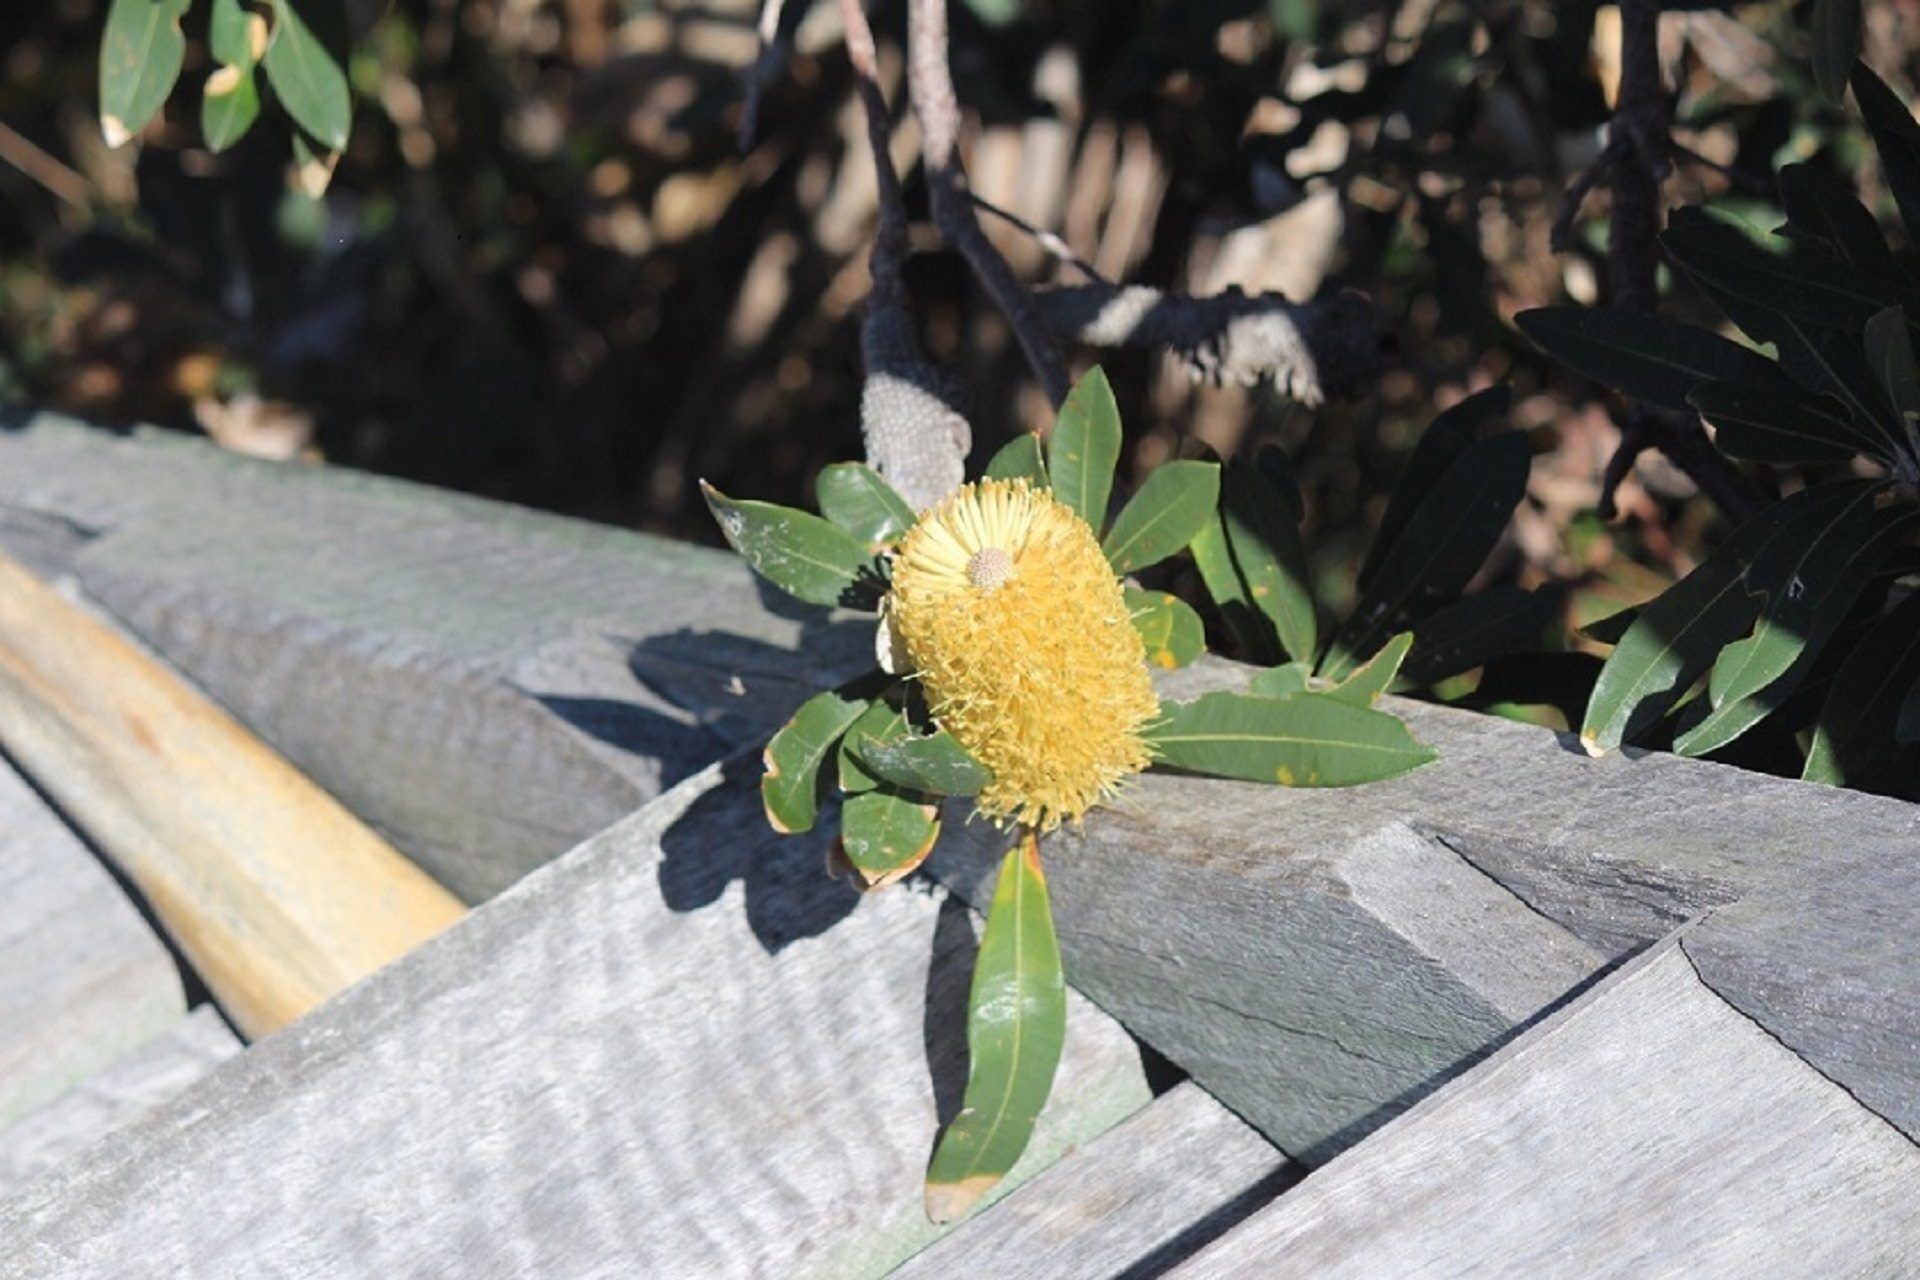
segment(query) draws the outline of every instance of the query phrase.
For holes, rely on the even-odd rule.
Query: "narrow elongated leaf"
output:
[[[1025,1148],[1051,1088],[1064,1041],[1066,1010],[1065,983],[1037,841],[1030,833],[1003,858],[975,966],[968,1015],[969,1072],[962,1109],[940,1139],[927,1172],[925,1203],[929,1218],[938,1223],[951,1222],[970,1210],[1013,1166]]]
[[[1837,259],[1810,252],[1773,252],[1756,244],[1737,228],[1710,217],[1690,219],[1669,227],[1661,236],[1661,243],[1695,280],[1761,308],[1815,324],[1857,333],[1874,313],[1898,301],[1896,280],[1880,278]]]
[[[907,736],[887,741],[856,744],[855,753],[866,770],[897,787],[938,795],[975,796],[991,779],[991,775],[948,733],[941,731],[925,736]]]
[[[1883,178],[1893,193],[1910,242],[1920,242],[1920,129],[1906,104],[1863,62],[1855,61],[1850,79],[1856,103],[1874,140],[1879,155]]]
[[[1425,685],[1465,673],[1536,639],[1560,607],[1561,592],[1547,587],[1532,591],[1504,584],[1466,597],[1424,619],[1412,632],[1412,647],[1400,669],[1410,684]]]
[[[809,831],[816,820],[824,787],[819,768],[844,733],[869,706],[868,701],[827,690],[810,698],[770,740],[763,754],[764,771],[761,787],[764,807],[771,827],[784,834]]]
[[[1462,454],[1422,502],[1332,644],[1319,673],[1337,681],[1375,651],[1394,631],[1413,627],[1458,597],[1492,550],[1525,492],[1532,455],[1525,435],[1513,431],[1478,441]]]
[[[1900,278],[1897,265],[1873,215],[1860,203],[1850,183],[1808,163],[1783,167],[1778,176],[1782,203],[1789,219],[1786,230],[1797,238],[1814,240],[1832,254],[1869,273],[1895,280]]]
[[[901,793],[885,786],[852,795],[842,806],[842,849],[866,890],[877,889],[898,881],[924,862],[937,840],[941,825],[937,818],[937,806],[924,797]]]
[[[1612,645],[1618,644],[1640,615],[1641,609],[1637,606],[1623,609],[1589,623],[1579,629],[1579,634],[1588,639],[1601,643]]]
[[[1402,632],[1390,640],[1370,659],[1336,685],[1327,690],[1327,696],[1356,706],[1371,707],[1388,691],[1399,674],[1415,639],[1413,632]]]
[[[1842,501],[1867,487],[1857,481],[1803,491],[1771,506],[1741,525],[1691,573],[1641,609],[1606,661],[1587,707],[1580,738],[1590,753],[1599,754],[1634,740],[1664,717],[1714,661],[1723,647],[1745,632],[1758,614],[1761,598],[1748,583],[1754,562],[1783,528],[1836,500]]]
[[[1722,381],[1774,387],[1786,380],[1766,357],[1707,330],[1639,313],[1610,308],[1558,306],[1524,312],[1514,317],[1517,326],[1540,347],[1588,377],[1632,397],[1686,411],[1688,394],[1703,381]]]
[[[1227,541],[1223,514],[1217,511],[1190,544],[1195,563],[1209,594],[1220,611],[1243,659],[1254,663],[1271,663],[1279,661],[1282,655],[1277,636],[1268,620],[1252,606],[1246,583],[1235,563]]]
[[[1285,698],[1308,690],[1311,673],[1311,665],[1303,661],[1294,661],[1258,672],[1249,682],[1249,692],[1256,696],[1267,698]]]
[[[1707,688],[1710,710],[1675,739],[1675,751],[1693,757],[1721,749],[1761,721],[1793,693],[1848,610],[1904,522],[1900,514],[1874,510],[1871,490],[1839,508],[1823,510],[1812,524],[1799,524],[1775,539],[1757,560],[1749,581],[1767,594],[1752,634],[1727,646],[1715,661]]]
[[[912,509],[873,468],[857,463],[837,463],[823,467],[817,480],[817,493],[822,514],[832,523],[866,545],[869,551],[877,551],[894,541],[915,523],[916,516]]]
[[[1505,416],[1511,405],[1511,389],[1503,383],[1469,396],[1438,414],[1421,435],[1396,484],[1356,583],[1362,592],[1371,584],[1392,545],[1397,542],[1417,508],[1451,467],[1487,430],[1490,424]]]
[[[347,24],[341,0],[272,0],[273,30],[262,62],[269,81],[293,120],[324,147],[337,152],[345,148],[351,121],[351,99],[345,68],[347,52]]]
[[[1837,103],[1844,99],[1850,72],[1859,50],[1860,38],[1860,0],[1816,0],[1812,16],[1812,67],[1816,83],[1828,98]]]
[[[852,724],[841,739],[837,751],[837,768],[839,787],[846,795],[856,795],[882,785],[882,780],[865,768],[858,758],[858,751],[871,745],[883,745],[907,736],[910,731],[903,711],[882,700],[875,700]]]
[[[1859,787],[1875,784],[1908,763],[1912,755],[1896,732],[1904,703],[1920,678],[1920,595],[1911,596],[1879,620],[1854,648],[1836,674],[1823,703],[1802,777],[1810,781]]]
[[[1209,520],[1218,505],[1221,472],[1218,463],[1201,461],[1173,461],[1156,468],[1121,510],[1101,546],[1116,574],[1131,573],[1163,560],[1184,548]]]
[[[1715,444],[1730,457],[1774,463],[1797,463],[1841,460],[1863,450],[1883,449],[1881,441],[1858,430],[1831,401],[1795,392],[1786,395],[1776,388],[1759,389],[1729,382],[1711,381],[1698,384],[1689,395],[1689,401],[1716,429]]]
[[[1171,670],[1188,665],[1204,650],[1204,629],[1198,614],[1172,594],[1128,587],[1124,593],[1133,623],[1145,646],[1148,661],[1159,668]]]
[[[1048,441],[1047,470],[1055,496],[1082,516],[1097,533],[1104,527],[1113,478],[1122,442],[1122,431],[1117,406],[1104,372],[1096,365],[1075,385],[1060,409]]]
[[[1317,645],[1317,621],[1309,582],[1306,558],[1298,528],[1280,491],[1256,468],[1236,459],[1227,464],[1222,482],[1219,518],[1229,559],[1244,586],[1245,607],[1266,620],[1282,651],[1292,658],[1312,658]],[[1201,572],[1211,587],[1211,577],[1204,565]]]
[[[1148,740],[1160,762],[1191,772],[1294,786],[1345,786],[1396,776],[1433,759],[1436,753],[1416,740],[1397,717],[1309,691],[1281,699],[1215,692],[1185,703],[1162,703],[1162,719],[1149,731]]]
[[[189,7],[189,0],[112,0],[102,38],[99,63],[99,107],[103,135],[109,146],[118,147],[142,129],[160,109],[178,79],[184,60],[185,41],[180,24]]]
[[[1914,440],[1912,415],[1920,414],[1920,370],[1916,366],[1911,336],[1905,315],[1900,307],[1894,306],[1877,313],[1867,324],[1864,336],[1867,354],[1892,405],[1906,426],[1908,442],[1915,453],[1920,454],[1920,443]]]
[[[984,471],[985,477],[1004,480],[1025,479],[1034,487],[1045,488],[1049,486],[1041,439],[1036,433],[1025,433],[1001,448],[988,463]]]
[[[1601,659],[1591,654],[1571,651],[1535,652],[1512,653],[1488,663],[1475,690],[1450,704],[1530,723],[1569,728],[1578,725],[1602,666]],[[1560,723],[1536,713],[1542,708],[1551,709]]]
[[[1254,465],[1261,475],[1266,478],[1280,498],[1289,519],[1297,526],[1304,520],[1304,503],[1290,457],[1283,448],[1272,445],[1260,447],[1255,456]]]
[[[702,481],[702,492],[728,543],[761,575],[785,592],[807,602],[822,605],[846,604],[870,606],[880,578],[872,553],[853,536],[824,519],[796,509],[755,501],[734,501]]]

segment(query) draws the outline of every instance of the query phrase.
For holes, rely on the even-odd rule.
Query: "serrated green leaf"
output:
[[[858,793],[845,800],[841,813],[843,851],[865,889],[874,890],[896,882],[918,867],[931,852],[941,829],[936,806],[923,796],[906,795],[884,787]]]
[[[1481,666],[1536,638],[1558,610],[1562,592],[1547,586],[1534,591],[1503,584],[1462,599],[1434,613],[1413,629],[1413,646],[1402,667],[1402,673],[1411,685],[1429,685]]]
[[[941,796],[976,796],[992,777],[949,733],[939,731],[927,736],[907,736],[884,742],[869,742],[855,748],[860,762],[870,773],[897,787]]]
[[[1129,587],[1123,592],[1134,625],[1142,639],[1149,664],[1168,670],[1186,666],[1204,651],[1204,629],[1198,614],[1172,594]]]
[[[869,707],[869,700],[849,697],[827,690],[810,698],[770,740],[763,754],[764,770],[761,787],[764,807],[770,825],[782,835],[809,831],[817,818],[824,788],[819,767],[844,733]]]
[[[1744,522],[1691,573],[1641,609],[1606,661],[1587,707],[1580,739],[1596,755],[1634,740],[1668,714],[1726,646],[1749,628],[1759,611],[1761,599],[1749,579],[1755,562],[1782,530],[1865,487],[1863,482],[1844,482],[1801,491]]]
[[[1109,497],[1122,443],[1122,430],[1116,402],[1104,372],[1096,365],[1074,387],[1060,408],[1048,442],[1046,465],[1054,496],[1082,516],[1098,535],[1105,525]]]
[[[1816,83],[1827,98],[1836,103],[1843,101],[1851,69],[1859,50],[1860,38],[1860,0],[1815,0],[1812,18],[1812,67]]]
[[[1311,673],[1311,664],[1304,661],[1293,661],[1258,672],[1249,681],[1249,693],[1255,696],[1267,698],[1286,698],[1308,690]]]
[[[1415,511],[1448,470],[1483,435],[1490,424],[1505,416],[1511,405],[1511,389],[1503,383],[1471,395],[1438,414],[1422,433],[1398,479],[1357,580],[1357,590],[1364,591],[1371,584],[1388,552],[1406,528]]]
[[[1704,381],[1728,381],[1769,387],[1787,381],[1773,363],[1757,353],[1704,329],[1616,308],[1550,307],[1520,313],[1514,320],[1524,333],[1544,350],[1586,376],[1627,395],[1674,409],[1688,409],[1687,394]]]
[[[274,18],[272,33],[262,62],[270,85],[296,123],[328,151],[344,151],[351,123],[351,97],[345,69],[348,42],[346,16],[340,0],[271,0]]]
[[[1692,219],[1669,227],[1660,235],[1663,248],[1693,277],[1717,293],[1735,297],[1760,308],[1815,324],[1858,334],[1872,314],[1898,301],[1897,283],[1852,267],[1842,260],[1803,250],[1777,252],[1761,247],[1733,226],[1710,217]]]
[[[1910,690],[1920,681],[1920,595],[1910,596],[1877,622],[1853,649],[1837,672],[1822,705],[1802,777],[1809,781],[1860,788],[1880,783],[1911,763],[1911,750],[1898,735],[1899,721]]]
[[[875,700],[847,730],[841,739],[837,751],[837,771],[840,790],[849,796],[871,790],[882,784],[882,780],[866,770],[857,757],[857,750],[869,744],[884,744],[898,740],[910,732],[904,712],[882,700]]]
[[[1860,203],[1848,182],[1808,163],[1785,166],[1778,175],[1781,200],[1789,220],[1785,231],[1797,238],[1814,240],[1830,253],[1871,274],[1898,281],[1899,269],[1873,215]]]
[[[1127,574],[1160,562],[1185,547],[1210,519],[1218,504],[1220,489],[1220,469],[1217,463],[1201,461],[1173,461],[1156,468],[1121,510],[1101,546],[1116,574]]]
[[[1271,632],[1258,653],[1265,654],[1277,639],[1277,651],[1291,658],[1312,658],[1317,646],[1317,619],[1309,582],[1307,560],[1298,529],[1283,495],[1259,469],[1235,458],[1227,464],[1222,479],[1218,518],[1229,566],[1241,587],[1249,624],[1257,626],[1260,618]],[[1211,558],[1215,549],[1200,546],[1211,535],[1205,527],[1195,543],[1197,562],[1203,551]],[[1203,562],[1200,570],[1211,592],[1216,571]]]
[[[817,495],[822,515],[830,522],[866,545],[870,551],[878,551],[894,541],[916,522],[916,514],[873,468],[857,463],[836,463],[823,467],[816,482]]]
[[[1872,504],[1877,489],[1869,488],[1843,505],[1828,509],[1772,541],[1756,561],[1749,581],[1766,595],[1752,634],[1725,647],[1715,661],[1707,687],[1710,710],[1676,738],[1673,749],[1685,756],[1705,755],[1730,743],[1765,718],[1794,691],[1853,602],[1902,525],[1904,513],[1876,510]]]
[[[870,607],[878,592],[879,570],[871,552],[853,536],[824,519],[799,510],[756,501],[734,501],[702,481],[702,492],[728,543],[761,575],[778,588],[810,604]]]
[[[1784,394],[1777,388],[1760,389],[1727,382],[1711,381],[1698,384],[1689,395],[1689,401],[1716,429],[1715,443],[1722,451],[1734,458],[1775,463],[1837,461],[1862,451],[1884,448],[1878,438],[1862,433],[1829,402],[1795,391]]]
[[[1524,434],[1510,432],[1477,441],[1456,460],[1419,506],[1385,558],[1375,578],[1336,637],[1321,665],[1320,674],[1338,681],[1378,648],[1394,631],[1413,627],[1456,599],[1492,551],[1525,493],[1531,462],[1531,450]]]
[[[1434,751],[1415,740],[1400,719],[1386,713],[1341,701],[1328,695],[1308,692],[1281,699],[1226,693],[1211,693],[1186,703],[1162,703],[1162,717],[1146,735],[1160,762],[1191,772],[1294,786],[1346,786],[1395,776],[1434,759]]]
[[[926,1214],[936,1223],[952,1222],[967,1212],[1012,1168],[1024,1150],[1051,1088],[1064,1042],[1066,1011],[1065,983],[1037,840],[1030,834],[1004,856],[974,969],[968,1016],[969,1071],[962,1110],[940,1138],[928,1170],[925,1193]]]
[[[1863,62],[1855,61],[1851,74],[1851,84],[1859,111],[1874,140],[1880,159],[1883,178],[1895,197],[1910,242],[1920,242],[1920,129],[1906,104]]]
[[[184,60],[185,42],[180,23],[189,7],[189,0],[112,0],[102,37],[99,61],[99,103],[102,131],[109,146],[119,146],[141,130],[159,110],[178,79]]]
[[[1402,632],[1391,639],[1370,659],[1337,684],[1326,690],[1327,696],[1356,706],[1371,707],[1387,692],[1397,678],[1414,642],[1414,633]]]
[[[1036,433],[1025,433],[1001,448],[988,463],[984,472],[984,477],[1003,480],[1026,479],[1035,488],[1048,488],[1049,484],[1041,438]]]

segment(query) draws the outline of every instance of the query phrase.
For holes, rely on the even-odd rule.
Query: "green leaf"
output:
[[[919,866],[931,852],[940,832],[937,806],[923,797],[902,794],[887,788],[878,788],[850,796],[842,806],[842,848],[865,889],[872,890],[894,883]]]
[[[1164,560],[1186,546],[1211,518],[1217,506],[1220,489],[1220,469],[1218,463],[1199,461],[1172,461],[1155,469],[1119,513],[1101,546],[1116,574],[1128,574]]]
[[[1597,642],[1616,646],[1640,615],[1640,607],[1632,606],[1618,611],[1589,623],[1578,629],[1581,636]]]
[[[1519,432],[1508,432],[1477,441],[1457,459],[1415,511],[1322,661],[1321,674],[1337,681],[1375,651],[1394,631],[1413,627],[1458,597],[1493,549],[1525,492],[1532,458],[1527,438]]]
[[[1034,488],[1049,488],[1041,438],[1036,433],[1025,433],[1001,448],[988,463],[984,472],[985,477],[1004,480],[1027,479]]]
[[[1766,357],[1707,330],[1616,308],[1556,306],[1519,313],[1514,322],[1542,349],[1592,379],[1634,398],[1686,411],[1688,393],[1699,383],[1712,380],[1776,387],[1787,380]]]
[[[1105,525],[1106,511],[1122,441],[1122,431],[1116,403],[1104,372],[1096,365],[1074,387],[1059,410],[1048,444],[1046,467],[1055,496],[1083,517],[1097,534]]]
[[[950,734],[940,731],[926,736],[908,736],[885,742],[871,742],[855,746],[860,763],[870,772],[897,787],[937,795],[974,796],[991,781],[991,776]]]
[[[1503,584],[1469,596],[1435,613],[1414,627],[1412,648],[1401,670],[1413,685],[1428,685],[1477,668],[1538,637],[1560,607],[1561,591],[1546,586],[1534,591]]]
[[[189,0],[112,0],[102,37],[99,62],[99,105],[103,134],[109,146],[118,147],[142,129],[159,110],[175,84],[184,62],[185,41],[180,24],[189,7]]]
[[[1859,51],[1861,23],[1860,0],[1816,0],[1812,16],[1812,67],[1816,83],[1829,100],[1838,103],[1844,100],[1849,74]]]
[[[268,81],[295,122],[327,150],[344,151],[351,122],[351,99],[345,68],[348,41],[346,20],[341,0],[272,0],[273,29],[263,62]]]
[[[1865,487],[1863,482],[1846,482],[1803,491],[1770,506],[1738,527],[1719,548],[1682,580],[1642,607],[1607,659],[1586,710],[1581,738],[1588,751],[1596,755],[1634,740],[1664,717],[1712,664],[1722,648],[1750,627],[1762,601],[1749,579],[1755,561],[1782,530]]]
[[[1503,383],[1469,396],[1438,414],[1421,435],[1396,484],[1356,583],[1361,592],[1371,584],[1388,552],[1406,528],[1415,511],[1450,468],[1486,431],[1489,425],[1505,416],[1511,405],[1511,389]]]
[[[1894,194],[1910,242],[1920,242],[1920,129],[1905,102],[1862,62],[1855,61],[1850,79],[1858,108],[1874,140],[1880,159],[1883,179]]]
[[[1392,777],[1431,761],[1436,753],[1414,739],[1403,723],[1392,715],[1311,692],[1280,699],[1227,693],[1206,694],[1188,703],[1162,703],[1162,718],[1146,735],[1160,762],[1191,772],[1294,786],[1345,786]]]
[[[1284,449],[1272,444],[1260,448],[1254,458],[1255,469],[1269,482],[1280,499],[1289,520],[1297,527],[1304,519],[1304,503],[1290,457]]]
[[[1911,415],[1920,413],[1920,369],[1917,369],[1907,320],[1901,307],[1893,306],[1878,313],[1868,321],[1864,336],[1867,355],[1893,407],[1901,416],[1907,427],[1909,442],[1920,453],[1920,442],[1913,442]]]
[[[1398,676],[1415,638],[1413,632],[1402,632],[1391,639],[1367,662],[1356,669],[1342,681],[1326,691],[1327,696],[1356,706],[1371,707],[1387,692]]]
[[[1714,663],[1708,686],[1709,711],[1677,737],[1673,747],[1681,755],[1705,755],[1736,739],[1780,705],[1796,689],[1890,545],[1889,537],[1904,528],[1904,512],[1876,510],[1872,501],[1879,489],[1870,487],[1840,505],[1821,509],[1818,515],[1776,538],[1757,558],[1748,582],[1766,594],[1753,634],[1726,646]]]
[[[1267,698],[1286,698],[1308,690],[1311,673],[1310,663],[1303,661],[1294,661],[1258,672],[1249,682],[1249,692],[1255,696]]]
[[[1832,402],[1795,391],[1784,395],[1778,388],[1759,389],[1729,382],[1711,381],[1696,385],[1687,399],[1716,429],[1715,443],[1723,452],[1735,458],[1774,463],[1820,462],[1844,459],[1863,450],[1873,451],[1883,447],[1877,439],[1860,431],[1849,420],[1825,407]]]
[[[1003,859],[974,969],[968,1016],[969,1071],[962,1109],[939,1140],[927,1173],[925,1197],[926,1214],[936,1223],[951,1222],[966,1213],[1013,1167],[1025,1148],[1050,1091],[1064,1042],[1066,1011],[1064,976],[1037,841],[1030,833]]]
[[[856,463],[837,463],[823,467],[816,482],[819,505],[826,519],[876,552],[894,541],[915,523],[916,516],[912,508],[870,467]]]
[[[869,707],[868,700],[849,698],[830,690],[812,696],[770,740],[763,754],[762,800],[770,826],[784,835],[809,831],[816,820],[824,788],[820,773],[821,764],[843,734]]]
[[[1172,594],[1129,587],[1123,591],[1133,623],[1144,644],[1148,661],[1157,667],[1170,670],[1189,665],[1204,649],[1204,629],[1198,614]]]
[[[796,509],[755,501],[734,501],[702,481],[702,492],[728,543],[760,574],[774,585],[805,602],[823,605],[844,604],[870,608],[879,583],[879,572],[871,552],[847,532],[821,518]]]
[[[856,795],[882,785],[882,780],[868,771],[859,761],[857,752],[866,746],[887,744],[906,736],[910,731],[904,712],[882,700],[875,700],[848,729],[840,741],[837,753],[837,770],[840,790],[847,795]]]
[[[292,138],[293,175],[297,189],[308,198],[317,201],[325,194],[341,152],[327,150],[307,137],[302,130],[294,128]]]
[[[254,71],[257,59],[256,41],[263,50],[267,35],[265,19],[242,8],[239,0],[213,0],[209,26],[209,49],[219,66],[208,78],[203,92],[201,114],[202,134],[208,148],[216,153],[227,149],[245,135],[258,116],[260,101]]]
[[[1903,707],[1920,678],[1920,594],[1909,597],[1873,625],[1847,657],[1834,678],[1819,714],[1811,747],[1802,775],[1803,779],[1835,785],[1861,787],[1883,782],[1910,763],[1911,754],[1897,733]]]
[[[1237,459],[1228,463],[1222,478],[1219,521],[1230,565],[1243,587],[1245,607],[1266,622],[1281,651],[1293,658],[1312,658],[1317,646],[1317,619],[1309,582],[1306,556],[1298,528],[1283,493],[1257,468]],[[1202,575],[1212,589],[1212,573],[1202,564]]]
[[[1867,272],[1889,279],[1900,280],[1899,269],[1874,216],[1859,202],[1850,184],[1826,171],[1809,164],[1795,164],[1784,167],[1778,174],[1781,200],[1788,217],[1787,232],[1797,238],[1815,240],[1830,253]]]
[[[1857,334],[1874,313],[1898,300],[1897,282],[1854,268],[1842,260],[1797,248],[1783,253],[1763,248],[1734,226],[1711,217],[1698,217],[1675,223],[1661,234],[1661,243],[1689,275],[1716,293],[1738,298],[1764,310]]]

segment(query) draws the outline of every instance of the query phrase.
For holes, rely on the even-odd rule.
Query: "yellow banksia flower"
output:
[[[993,775],[975,802],[982,814],[1047,830],[1079,817],[1151,761],[1141,730],[1158,712],[1141,639],[1131,622],[1120,584],[1088,524],[1069,507],[1023,480],[986,480],[963,486],[921,518],[903,539],[894,563],[887,623],[922,684],[933,717]]]

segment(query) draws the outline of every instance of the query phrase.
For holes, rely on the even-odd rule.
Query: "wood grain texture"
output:
[[[177,1094],[241,1049],[238,1041],[211,1006],[202,1005],[163,1033],[0,1130],[0,1196],[16,1191],[89,1149],[126,1124]]]
[[[0,759],[0,973],[0,1127],[66,1091],[72,1085],[167,1028],[185,1013],[185,1000],[175,963],[103,866],[5,761]]]
[[[460,918],[464,906],[217,706],[97,618],[75,606],[0,553],[0,743],[130,879],[236,1024],[252,1037],[278,1029]]]
[[[990,1277],[999,1280],[1094,1280],[1125,1274],[1151,1274],[1201,1247],[1268,1202],[1300,1173],[1280,1152],[1191,1082],[1184,1082],[1078,1152],[1073,1152],[984,1214],[978,1215],[891,1273],[894,1280],[941,1280],[946,1277]]]
[[[1234,1277],[1605,1277],[1898,1276],[1920,1272],[1920,1149],[1712,992],[1699,978],[1683,940],[1656,947],[1232,1231],[1175,1273],[1195,1280]]]
[[[705,770],[283,1033],[260,1043],[116,1136],[109,1154],[71,1164],[0,1205],[9,1275],[543,1276],[856,1276],[882,1273],[935,1236],[921,1209],[921,1179],[942,1110],[957,1105],[964,1074],[964,1010],[974,933],[969,912],[941,893],[902,887],[865,898],[823,874],[824,836],[775,838],[761,820],[755,755]],[[1149,1099],[1136,1047],[1114,1023],[1076,996],[1053,1103],[1011,1186],[1135,1111]]]

